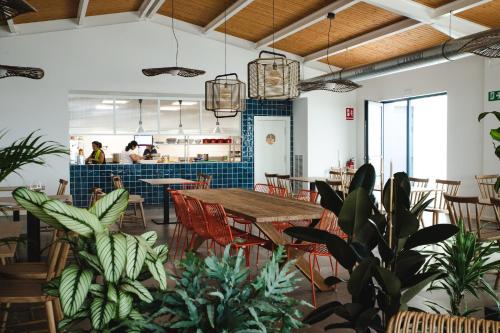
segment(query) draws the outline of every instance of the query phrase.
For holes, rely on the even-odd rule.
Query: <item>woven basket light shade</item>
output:
[[[246,84],[239,80],[237,74],[231,73],[232,74],[218,75],[214,80],[206,81],[205,86],[205,109],[209,111],[213,111],[216,118],[220,118],[233,117],[237,115],[237,113],[245,110]]]
[[[0,0],[0,22],[4,22],[15,17],[21,14],[29,12],[34,12],[37,10],[27,2],[23,0]]]
[[[361,87],[362,86],[350,80],[340,79],[332,79],[324,81],[304,82],[300,82],[298,86],[299,90],[304,91],[322,90],[341,93],[344,93],[352,91]]]
[[[459,51],[472,53],[481,56],[489,58],[500,58],[500,29],[495,30],[478,38],[475,38],[467,42]]]
[[[301,94],[297,87],[300,76],[300,65],[298,61],[289,59],[284,55],[272,52],[265,51],[261,51],[258,58],[248,64],[248,97],[254,99],[269,99],[284,100],[296,98]],[[271,56],[266,57],[262,55],[266,53]]]
[[[41,68],[27,67],[12,66],[0,65],[0,79],[4,78],[13,77],[23,77],[31,79],[42,79],[44,76],[44,72]]]

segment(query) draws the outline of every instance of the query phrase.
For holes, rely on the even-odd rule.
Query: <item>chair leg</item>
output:
[[[494,286],[494,289],[497,290],[500,283],[500,271],[498,271],[497,274]]]
[[[181,240],[184,229],[185,229],[183,225],[180,225],[178,235],[177,233],[176,245],[176,249],[174,255],[174,261],[177,257],[177,255],[180,245],[181,247]],[[181,256],[182,258],[182,255]]]
[[[119,219],[119,229],[122,229],[123,221],[124,217],[124,213],[122,213]]]
[[[53,301],[55,317],[56,322],[58,322],[64,319],[64,316],[62,311],[61,304],[59,298],[58,298]]]
[[[10,308],[10,303],[5,303],[5,308],[3,309],[2,320],[0,328],[0,332],[2,333],[6,332],[7,323],[8,317],[8,312]],[[1,303],[0,306],[2,305]]]
[[[310,278],[311,282],[312,298],[312,302],[315,309],[317,307],[316,302],[316,298],[314,280],[314,272],[313,267],[314,263],[314,259],[312,254],[310,254],[309,257],[309,262]]]
[[[46,310],[47,318],[48,329],[49,333],[57,333],[55,320],[54,313],[53,305],[52,300],[49,300],[45,302],[45,306]]]
[[[136,218],[137,214],[137,204],[135,203],[133,205],[134,215]]]
[[[143,224],[144,228],[145,230],[146,228],[146,221],[143,205],[142,203],[139,203],[139,207],[140,211]]]

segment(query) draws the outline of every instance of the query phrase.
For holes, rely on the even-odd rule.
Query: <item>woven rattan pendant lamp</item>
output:
[[[175,32],[174,21],[174,0],[171,0],[172,13],[171,14],[171,25],[172,31],[176,44],[176,49],[175,66],[173,67],[152,68],[144,69],[142,71],[144,75],[149,76],[155,76],[163,74],[169,74],[173,76],[189,77],[193,77],[205,74],[205,70],[201,70],[183,67],[179,67],[178,65],[179,43]]]
[[[19,15],[30,12],[36,12],[36,9],[27,2],[23,0],[0,0],[0,23],[3,23]],[[4,78],[13,77],[23,77],[33,79],[40,79],[44,77],[44,72],[41,68],[0,65],[0,79]]]
[[[273,33],[272,52],[266,51],[261,51],[258,58],[248,64],[248,97],[254,99],[269,99],[282,100],[293,99],[299,96],[300,92],[297,88],[300,76],[300,65],[298,61],[289,59],[284,55],[275,52],[274,48],[275,44],[274,40],[275,28],[275,1],[272,0]]]
[[[362,86],[350,80],[342,79],[342,71],[339,72],[339,77],[326,80],[321,80],[310,82],[299,82],[298,88],[302,91],[324,90],[333,92],[344,93],[349,92],[356,89]],[[329,25],[328,37],[327,56],[327,60],[328,66],[332,74],[334,73],[329,60],[330,37],[332,26],[333,19],[335,18],[335,13],[328,13]],[[347,57],[348,50],[345,51]]]
[[[216,119],[222,118],[235,117],[240,112],[245,111],[246,88],[244,83],[238,79],[238,75],[235,73],[227,73],[227,38],[226,25],[227,3],[225,9],[224,32],[224,64],[225,74],[216,76],[214,80],[205,81],[205,109],[213,112]]]

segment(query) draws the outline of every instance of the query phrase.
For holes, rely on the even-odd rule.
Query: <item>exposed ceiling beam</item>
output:
[[[78,9],[77,18],[77,23],[78,25],[82,25],[85,19],[86,14],[89,2],[89,0],[80,0]]]
[[[229,7],[210,22],[202,29],[206,33],[210,31],[214,30],[222,24],[223,24],[226,16],[227,20],[228,20],[239,12],[253,2],[253,0],[237,0],[234,4]]]
[[[138,14],[141,19],[148,18],[148,19],[152,18],[154,14],[156,14],[165,2],[167,0],[144,0],[141,5],[138,11]]]
[[[13,19],[8,19],[7,22],[7,27],[11,34],[12,33],[17,33],[16,27],[14,23]]]
[[[447,34],[449,33],[449,17],[443,16],[434,17],[435,9],[426,6],[411,0],[364,0],[368,3],[398,14],[414,19],[423,23],[431,25],[436,29]],[[454,17],[452,24],[451,37],[456,38],[487,30],[489,28],[458,17]]]
[[[455,14],[468,10],[481,5],[491,2],[493,0],[457,0],[441,6],[435,9],[433,15],[434,18],[445,15],[449,14],[451,12]]]
[[[331,46],[328,51],[330,56],[341,52],[347,49],[352,49],[376,40],[388,37],[395,34],[411,29],[423,24],[421,22],[411,19],[406,19],[390,25],[364,34],[346,41]],[[308,55],[304,57],[304,61],[307,62],[315,61],[327,57],[327,48],[321,50]]]
[[[361,1],[359,0],[337,0],[330,4],[303,18],[297,21],[290,25],[285,27],[274,34],[274,41],[276,42],[283,39],[323,20],[326,19],[326,15],[330,12],[337,13],[346,9]],[[273,40],[273,36],[272,34],[256,42],[256,47],[259,48],[272,44]]]

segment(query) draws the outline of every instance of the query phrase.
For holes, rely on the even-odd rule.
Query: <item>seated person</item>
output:
[[[144,158],[150,160],[148,159],[152,159],[154,157],[151,155],[157,154],[157,151],[153,145],[148,145],[145,149],[143,153]]]
[[[92,144],[92,148],[93,150],[90,156],[86,159],[85,163],[88,164],[104,164],[106,163],[105,159],[105,155],[102,149],[102,145],[101,143],[97,141],[93,141]]]

